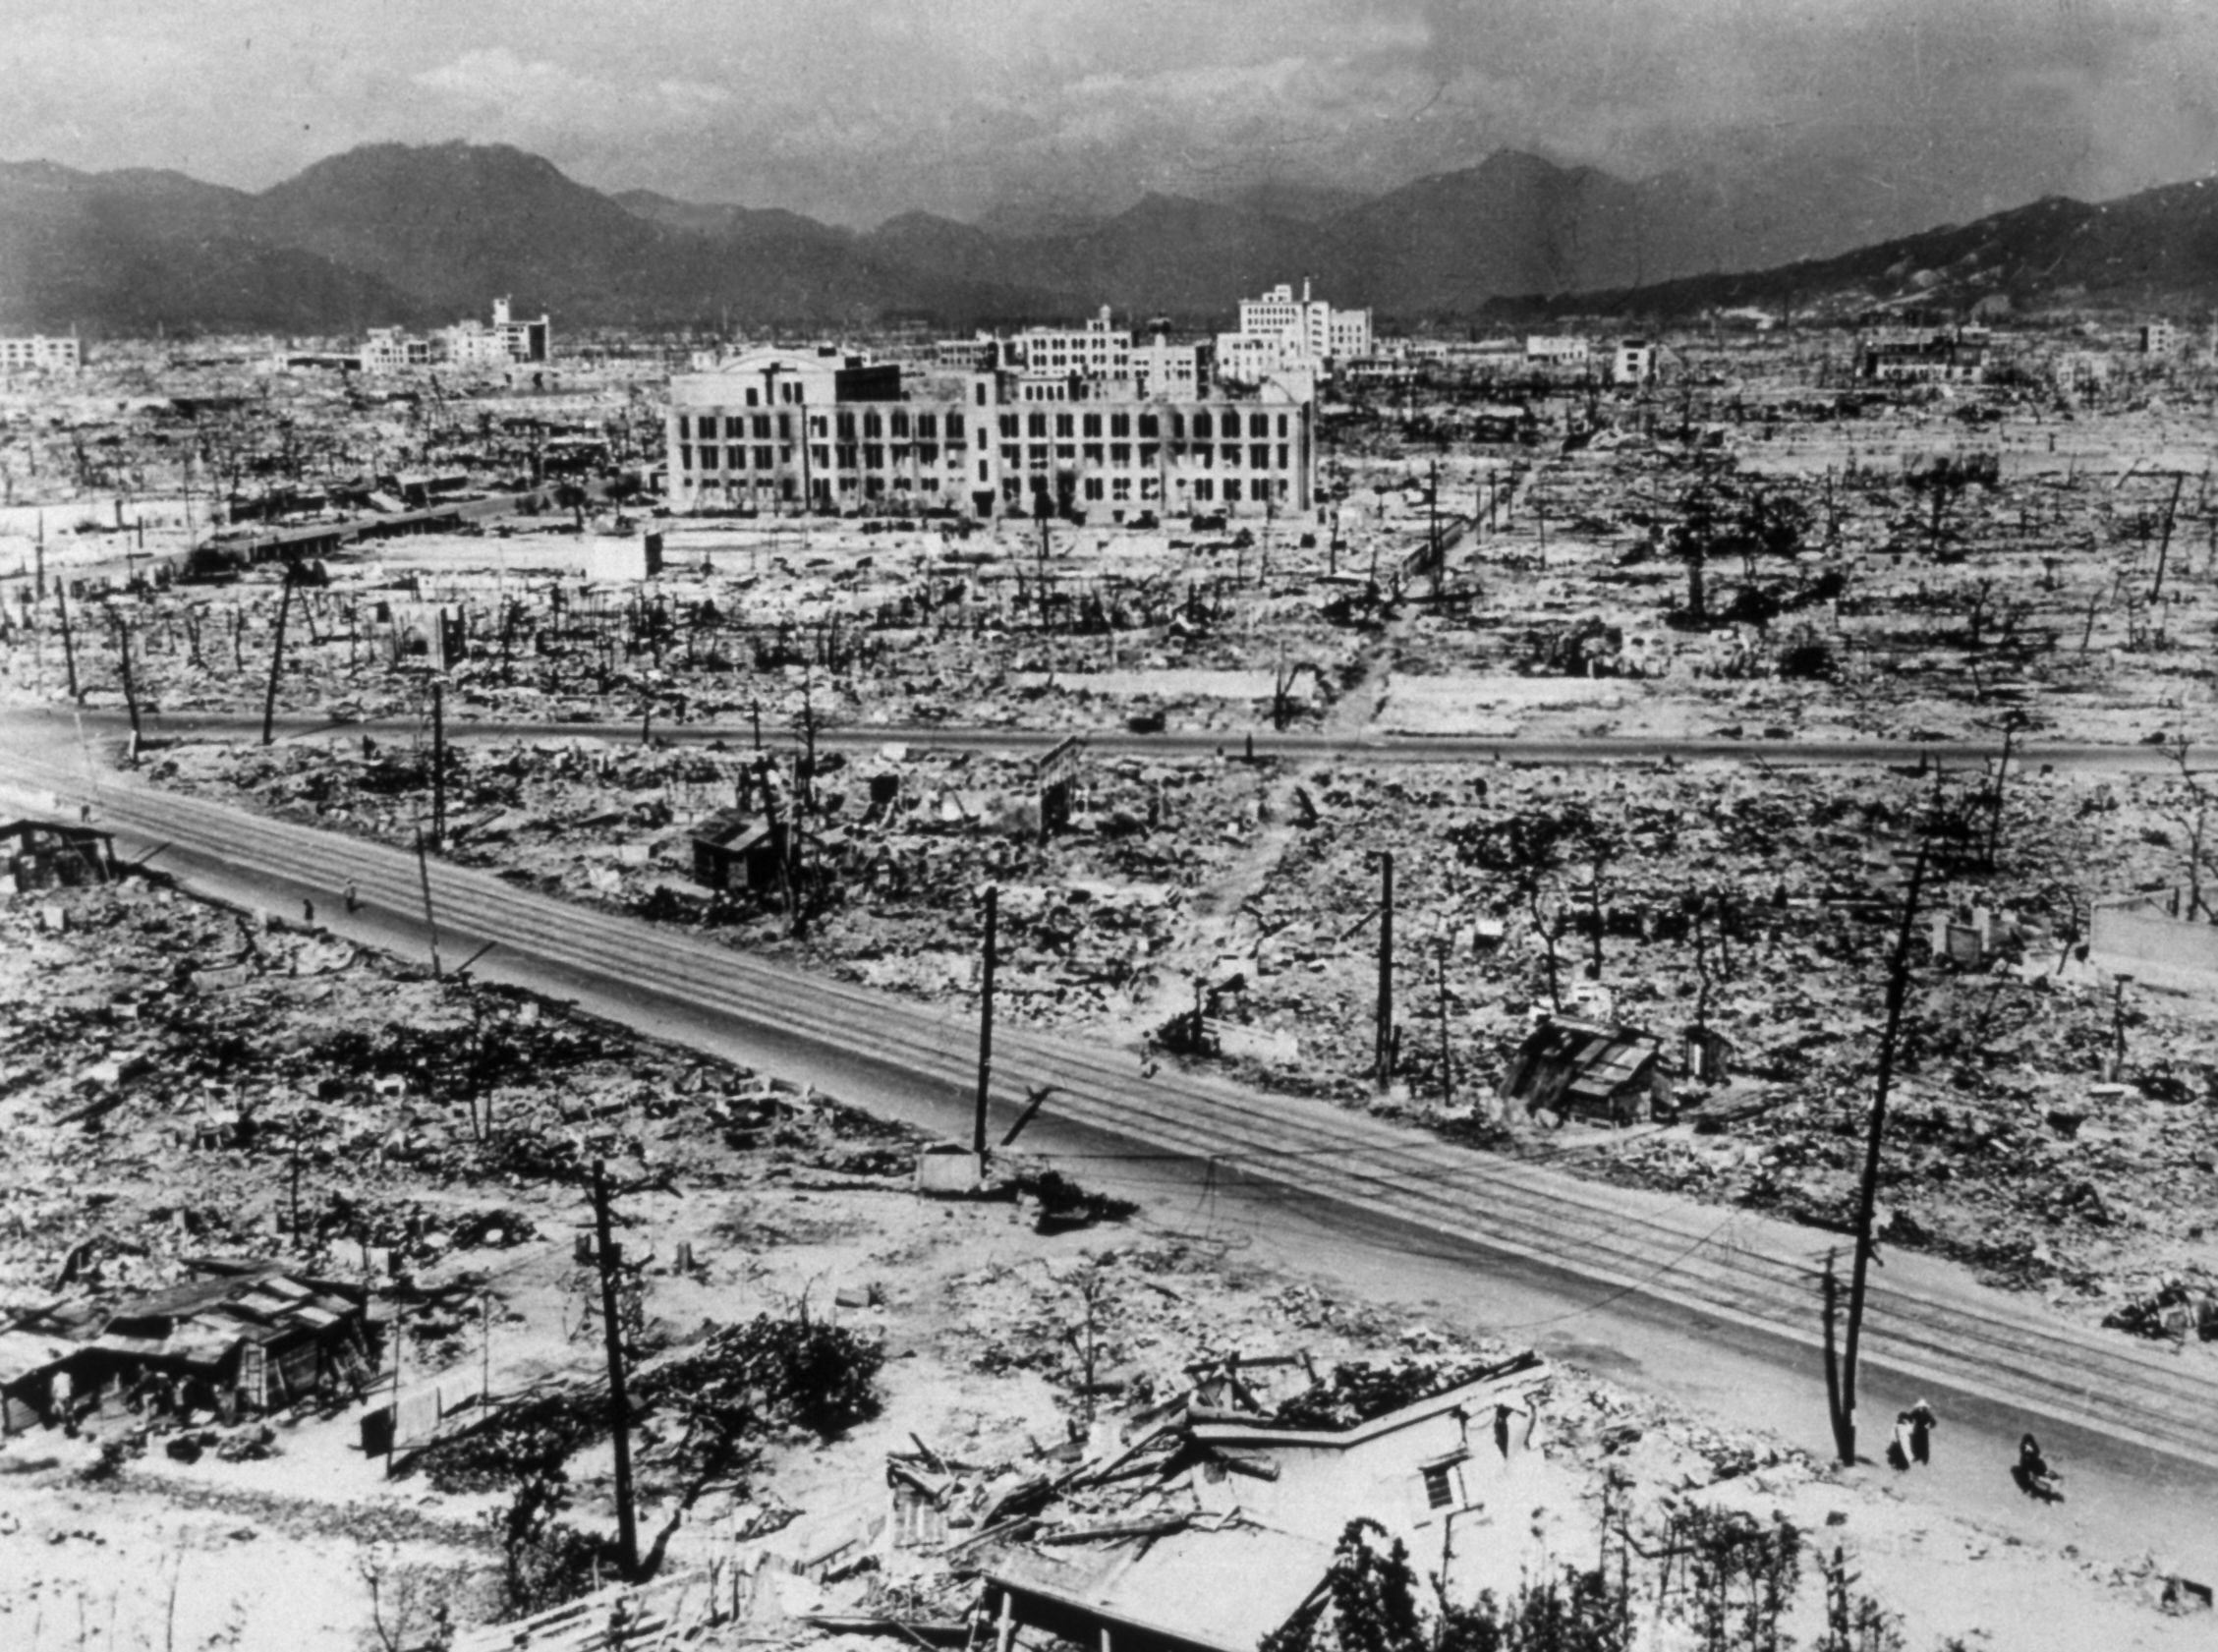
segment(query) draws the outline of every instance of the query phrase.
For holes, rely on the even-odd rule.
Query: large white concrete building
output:
[[[389,371],[411,367],[449,366],[471,368],[497,368],[547,363],[552,358],[550,321],[545,313],[536,318],[515,318],[509,297],[493,300],[490,326],[472,317],[426,335],[410,334],[397,327],[370,328],[360,359],[364,371]]]
[[[1115,328],[1110,309],[1105,307],[1080,329],[1030,328],[1006,337],[982,331],[970,338],[938,340],[927,354],[934,366],[953,370],[1000,370],[1015,373],[1021,382],[1017,400],[1048,402],[1069,400],[1072,381],[1088,384],[1129,383],[1138,395],[1197,396],[1211,378],[1211,349],[1206,342],[1172,343],[1160,331],[1146,343],[1136,343],[1128,329]]]
[[[1373,354],[1372,313],[1368,310],[1340,310],[1313,296],[1305,279],[1298,298],[1290,285],[1280,284],[1259,298],[1240,301],[1237,331],[1218,335],[1216,364],[1219,377],[1252,383],[1273,372],[1304,370],[1323,373],[1342,362]]]
[[[24,335],[0,336],[0,371],[77,371],[82,365],[82,353],[79,338],[72,335]]]
[[[1143,512],[1302,513],[1312,509],[1316,436],[1314,384],[1305,374],[1286,374],[1238,393],[1205,386],[1141,392],[1133,378],[1040,377],[1023,370],[959,368],[912,373],[849,354],[765,349],[736,358],[709,371],[674,376],[668,429],[668,501],[674,510],[734,507],[775,511],[955,510],[978,516],[1060,514],[1098,522],[1125,521]]]

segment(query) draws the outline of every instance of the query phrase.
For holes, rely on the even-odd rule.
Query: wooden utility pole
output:
[[[1428,555],[1433,581],[1433,594],[1436,601],[1440,594],[1443,556],[1439,513],[1439,462],[1435,460],[1430,463],[1428,490]]]
[[[1377,1084],[1384,1089],[1392,1078],[1393,1030],[1393,857],[1391,850],[1382,854],[1382,890],[1380,910],[1380,938],[1378,953],[1375,1062],[1374,1073]]]
[[[596,1258],[599,1283],[609,1386],[609,1419],[613,1443],[614,1490],[618,1520],[619,1555],[626,1580],[638,1577],[639,1562],[633,1497],[630,1429],[622,1331],[618,1311],[618,1275],[620,1263],[612,1225],[604,1163],[597,1160],[594,1163],[592,1190],[596,1227]]]
[[[441,973],[438,937],[433,908],[426,846],[422,829],[418,828],[415,834],[415,846],[419,865],[422,895],[429,940],[432,976],[436,979]]]
[[[391,1477],[401,1425],[402,1365],[405,1342],[405,1299],[406,1278],[396,1273],[392,1274],[393,1305],[393,1379],[391,1410],[391,1425],[387,1437],[388,1443],[385,1463],[385,1477]]]
[[[132,729],[132,757],[137,760],[142,735],[140,705],[136,691],[130,645],[130,628],[128,620],[111,610],[118,642],[120,676],[127,703],[127,709]]]
[[[2005,801],[2005,792],[2018,717],[2014,714],[2005,721],[2003,746],[1996,772],[1990,803],[1990,821],[1983,860],[1984,867],[1990,874],[1995,869],[1999,847]]]
[[[1446,966],[1451,939],[1444,932],[1439,939],[1437,961],[1437,982],[1442,1096],[1441,1104],[1444,1111],[1452,1109],[1454,1093],[1446,973]]]
[[[301,1219],[300,1214],[300,1192],[302,1129],[301,1113],[297,1104],[292,1120],[291,1140],[289,1145],[290,1216],[289,1231],[296,1249],[300,1247]]]
[[[73,632],[68,612],[66,595],[61,581],[57,580],[55,591],[65,660],[68,692],[73,701],[82,698],[75,664]]]
[[[282,578],[280,606],[278,611],[269,678],[266,690],[261,744],[267,746],[272,743],[274,711],[282,665],[286,630],[296,572],[291,564],[286,564]]]
[[[1894,1059],[1908,984],[1908,952],[1929,853],[1928,847],[1921,844],[1914,864],[1890,967],[1887,995],[1887,1019],[1879,1054],[1874,1102],[1870,1116],[1865,1158],[1855,1211],[1854,1243],[1834,1429],[1842,1462],[1852,1466],[1855,1459],[1855,1419],[1857,1363],[1868,1268],[1874,1248],[1872,1232],[1879,1166]]]
[[[996,939],[997,887],[990,886],[986,892],[984,945],[977,1085],[973,1151],[979,1156],[982,1167],[987,1149],[987,1120],[991,1076]]]
[[[443,729],[443,684],[435,676],[431,683],[431,715],[433,742],[432,761],[432,821],[430,846],[433,851],[443,851],[445,808],[445,763]]]
[[[2170,541],[2173,536],[2177,507],[2184,485],[2185,477],[2183,473],[2175,475],[2175,485],[2165,511],[2158,560],[2149,598],[2152,606],[2160,600],[2166,571]]]

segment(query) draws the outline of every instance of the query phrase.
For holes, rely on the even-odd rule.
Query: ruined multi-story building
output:
[[[472,317],[428,334],[411,334],[398,327],[369,328],[360,362],[364,371],[388,371],[413,367],[444,366],[489,368],[548,363],[552,358],[550,319],[544,313],[537,318],[515,318],[509,297],[493,300],[490,326]]]
[[[1253,383],[1273,373],[1301,370],[1324,373],[1342,362],[1371,355],[1373,346],[1372,313],[1368,310],[1340,310],[1313,296],[1305,278],[1298,298],[1290,285],[1280,284],[1259,298],[1240,301],[1237,331],[1220,334],[1215,342],[1219,376]]]
[[[1042,376],[1020,369],[946,369],[904,374],[898,367],[826,348],[812,352],[766,348],[673,379],[668,430],[668,499],[673,508],[846,511],[946,508],[979,516],[1058,514],[1093,521],[1125,521],[1144,512],[1299,513],[1312,509],[1316,439],[1313,383],[1303,374],[1281,375],[1240,392],[1182,380],[1143,392],[1133,377]]]
[[[73,335],[34,335],[0,336],[0,371],[77,371],[82,365],[82,352],[79,339]]]

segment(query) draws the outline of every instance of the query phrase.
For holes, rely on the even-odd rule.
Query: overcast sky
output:
[[[216,182],[259,189],[321,157],[370,140],[506,142],[545,155],[583,183],[794,209],[861,225],[913,206],[968,218],[999,199],[1061,197],[1081,205],[1121,205],[1144,190],[1199,195],[1264,179],[1382,189],[1513,145],[1637,177],[1669,167],[1844,180],[1892,193],[1913,223],[1967,217],[2054,191],[2097,199],[2218,170],[2218,0],[11,0],[0,44],[0,155],[94,168],[168,166]]]

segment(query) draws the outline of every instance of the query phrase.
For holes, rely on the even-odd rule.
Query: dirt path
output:
[[[1106,1024],[1101,1035],[1115,1043],[1143,1043],[1166,1020],[1193,1007],[1197,982],[1216,980],[1241,959],[1251,959],[1261,940],[1246,912],[1248,902],[1263,889],[1299,832],[1297,791],[1329,760],[1320,754],[1289,765],[1276,774],[1258,767],[1257,826],[1254,835],[1221,875],[1192,895],[1190,934],[1155,961],[1150,985],[1135,995],[1126,1014]],[[1358,739],[1374,719],[1383,699],[1396,646],[1392,628],[1364,653],[1358,668],[1325,717],[1320,732],[1335,740]]]

